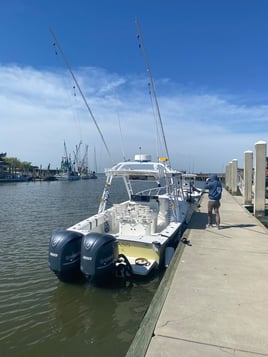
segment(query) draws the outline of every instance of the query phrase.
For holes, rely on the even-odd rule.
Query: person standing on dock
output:
[[[222,195],[222,185],[219,180],[216,174],[212,174],[209,178],[206,179],[205,189],[209,189],[208,196],[208,221],[207,228],[212,227],[213,209],[216,216],[216,225],[219,230],[220,228],[220,216],[219,212],[221,195]]]

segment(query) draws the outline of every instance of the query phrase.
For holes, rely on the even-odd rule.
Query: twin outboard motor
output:
[[[132,268],[127,258],[122,254],[118,254],[118,243],[114,236],[104,233],[91,232],[84,236],[82,233],[65,230],[54,233],[50,239],[48,261],[49,267],[57,276],[61,280],[65,282],[73,282],[79,280],[83,277],[87,277],[96,282],[101,283],[111,279],[112,277],[129,278],[132,274]]]
[[[108,234],[92,232],[83,237],[81,245],[81,259],[80,268],[83,274],[87,276],[92,277],[96,280],[98,280],[111,277],[115,272],[115,262],[118,257],[118,245],[116,240],[114,236]]]
[[[49,256],[48,261],[50,269],[57,275],[60,280],[64,281],[68,281],[73,280],[82,275],[80,269],[81,242],[83,237],[82,233],[66,230],[54,232],[51,238],[49,246]]]
[[[54,232],[51,238],[49,246],[49,256],[48,261],[50,269],[56,274],[59,279],[65,282],[75,281],[84,276],[92,278],[95,280],[104,280],[115,274],[116,264],[118,257],[118,245],[116,239],[111,235],[103,233],[91,232],[84,236],[78,232],[66,230]]]

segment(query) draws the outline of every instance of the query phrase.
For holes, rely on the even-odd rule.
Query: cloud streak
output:
[[[36,165],[45,167],[50,163],[52,168],[60,167],[64,139],[71,153],[80,141],[89,145],[91,165],[93,164],[93,148],[96,147],[99,171],[111,165],[96,129],[76,88],[67,72],[50,69],[41,70],[29,67],[21,67],[16,65],[0,66],[1,151],[6,151],[8,156],[13,156]],[[169,79],[158,79],[156,83],[159,104],[169,149],[170,157],[173,167],[189,171],[216,172],[224,171],[227,164],[234,158],[238,159],[239,166],[243,166],[244,150],[254,150],[254,143],[267,138],[268,105],[242,105],[240,99],[235,97],[230,93],[226,96],[208,93],[203,90],[199,93],[183,89],[181,84],[172,83]],[[123,76],[92,67],[74,69],[79,83],[99,125],[115,162],[123,159],[122,144],[127,158],[133,158],[141,146],[143,153],[150,153],[155,157],[162,154],[157,147],[155,120],[149,97],[146,78],[142,76],[127,75]]]

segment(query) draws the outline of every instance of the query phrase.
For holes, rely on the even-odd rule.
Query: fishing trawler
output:
[[[61,163],[61,170],[54,176],[56,180],[63,181],[73,181],[78,180],[80,179],[80,175],[76,169],[74,162],[71,159],[70,154],[68,157],[67,149],[65,141],[64,142],[64,150],[65,154],[62,158]]]

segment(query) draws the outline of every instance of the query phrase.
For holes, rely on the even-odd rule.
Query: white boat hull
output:
[[[98,213],[70,227],[65,231],[55,235],[50,245],[51,249],[49,256],[51,260],[50,267],[56,267],[54,271],[57,275],[58,263],[52,259],[60,258],[64,265],[62,269],[66,269],[67,261],[72,265],[70,258],[77,247],[81,243],[81,271],[87,276],[93,275],[101,277],[103,271],[111,273],[114,267],[115,275],[126,277],[129,274],[146,276],[154,269],[167,266],[171,258],[171,248],[175,248],[185,224],[189,221],[190,211],[192,203],[188,202],[179,183],[181,173],[168,168],[166,162],[150,162],[149,155],[139,155],[138,159],[145,159],[145,161],[123,162],[116,165],[106,172],[107,177],[99,208]],[[111,208],[106,208],[110,188],[113,178],[122,178],[126,189],[129,199],[119,204],[113,204]],[[138,192],[134,191],[136,181],[141,181],[150,187],[145,190]],[[57,244],[61,248],[58,252]],[[67,248],[63,248],[65,243]]]
[[[152,269],[163,265],[166,246],[177,243],[175,241],[182,227],[188,216],[189,204],[184,204],[184,213],[180,222],[168,222],[168,216],[165,210],[157,212],[146,205],[129,201],[114,206],[102,213],[93,216],[67,229],[87,235],[90,232],[106,233],[113,235],[118,243],[119,254],[126,256],[130,263],[134,274],[141,275],[147,275]],[[165,204],[169,198],[163,197],[158,200],[163,200]],[[152,202],[152,207],[155,203],[156,202]]]
[[[75,174],[74,175],[66,174],[56,174],[55,176],[56,180],[61,181],[73,181],[80,180],[80,176]]]

